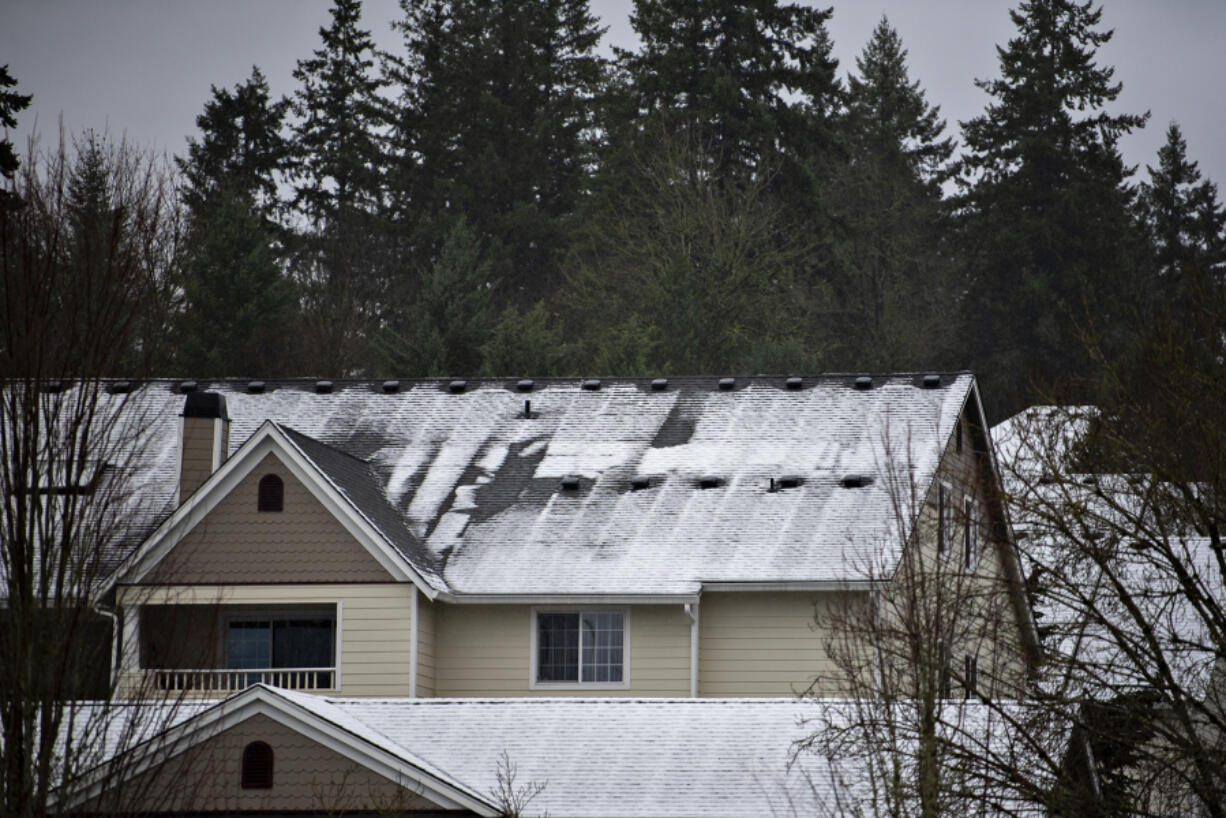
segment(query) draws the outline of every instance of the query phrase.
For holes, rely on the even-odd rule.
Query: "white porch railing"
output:
[[[308,691],[333,689],[336,673],[334,668],[277,668],[273,669],[166,669],[146,670],[145,672],[153,675],[156,688],[164,691],[181,692],[227,693],[239,691],[258,683],[294,690]]]

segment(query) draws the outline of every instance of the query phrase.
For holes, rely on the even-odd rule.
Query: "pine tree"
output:
[[[1188,296],[1198,286],[1214,281],[1220,282],[1226,260],[1226,215],[1218,199],[1216,185],[1208,180],[1202,181],[1196,161],[1188,161],[1186,142],[1177,123],[1171,122],[1167,130],[1167,140],[1158,153],[1158,168],[1147,166],[1149,181],[1140,184],[1139,214],[1153,242],[1156,273],[1165,286],[1161,288],[1168,299],[1174,299],[1181,290]]]
[[[16,81],[9,72],[7,64],[0,67],[0,129],[4,129],[4,138],[0,140],[0,179],[11,180],[19,165],[19,160],[8,137],[7,130],[17,126],[15,114],[27,108],[33,96],[20,94],[14,91],[4,90],[16,86]],[[3,206],[9,193],[5,191],[0,191],[0,206]]]
[[[360,27],[361,7],[359,0],[335,0],[330,27],[320,29],[322,45],[309,59],[299,61],[293,76],[301,84],[294,98],[293,152],[291,158],[295,213],[307,228],[293,261],[305,306],[303,332],[317,342],[305,352],[304,367],[319,373],[342,374],[362,371],[375,364],[373,341],[387,287],[387,273],[379,252],[381,193],[378,94],[383,82],[373,72],[375,49],[369,33]]]
[[[189,215],[182,267],[182,309],[176,317],[176,363],[182,372],[201,377],[243,374],[274,376],[288,370],[288,325],[294,300],[293,288],[283,273],[285,232],[275,220],[279,206],[277,185],[289,152],[280,131],[289,105],[288,100],[271,101],[266,79],[256,66],[250,78],[232,91],[214,87],[201,115],[196,120],[201,137],[188,140],[187,156],[175,159],[185,181],[181,192]]]
[[[842,228],[838,271],[834,277],[840,332],[845,346],[837,360],[848,369],[901,369],[937,365],[942,351],[950,345],[947,329],[952,307],[948,266],[939,247],[943,213],[941,183],[948,175],[948,162],[953,150],[952,139],[942,137],[945,126],[937,107],[929,105],[919,82],[910,80],[901,38],[883,17],[856,63],[858,74],[848,76],[848,108],[843,124],[849,161],[838,173],[833,206]]]
[[[199,141],[189,137],[187,155],[175,160],[185,179],[184,202],[195,213],[211,197],[228,187],[228,195],[245,195],[251,199],[262,216],[270,219],[277,208],[277,177],[285,168],[288,150],[281,131],[289,105],[288,99],[271,100],[267,80],[258,67],[253,66],[251,77],[232,90],[211,87],[211,97],[195,122],[201,133]]]
[[[1109,349],[1127,334],[1120,297],[1131,289],[1136,253],[1129,215],[1131,194],[1118,146],[1119,137],[1144,124],[1146,116],[1107,113],[1104,108],[1118,97],[1121,86],[1113,81],[1113,68],[1096,64],[1097,49],[1110,40],[1111,32],[1098,30],[1102,9],[1069,0],[1024,0],[1011,16],[1018,33],[999,53],[1001,77],[976,83],[994,99],[983,114],[962,125],[967,150],[962,158],[961,245],[969,254],[963,347],[975,351],[972,361],[998,402],[996,413],[1010,414],[1030,402],[1029,382],[1079,381],[1089,376],[1091,365],[1080,339],[1084,333],[1101,333]],[[1075,388],[1060,393],[1063,400],[1085,399]]]
[[[509,298],[526,304],[557,287],[559,260],[566,247],[565,222],[586,191],[592,156],[592,100],[602,80],[603,62],[594,52],[602,33],[585,0],[546,0],[529,3],[489,3],[478,0],[403,0],[403,18],[394,25],[404,37],[406,60],[388,62],[387,79],[400,88],[400,98],[392,108],[394,203],[403,253],[412,258],[411,266],[427,269],[455,224],[463,218],[482,245]]]
[[[731,172],[780,167],[780,155],[802,158],[829,148],[828,118],[838,107],[837,61],[830,56],[832,44],[825,27],[832,11],[769,0],[636,0],[630,23],[643,42],[637,52],[617,51],[632,102],[631,119],[662,121],[669,132],[689,131],[687,138],[699,141],[715,163],[712,172],[719,178]]]

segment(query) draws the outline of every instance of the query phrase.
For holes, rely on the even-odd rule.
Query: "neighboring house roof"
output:
[[[740,377],[726,390],[712,377],[671,378],[658,392],[649,379],[611,379],[587,389],[579,379],[539,380],[522,392],[514,379],[473,380],[454,390],[443,380],[406,381],[391,393],[379,382],[336,382],[325,392],[310,381],[267,382],[254,392],[244,380],[197,384],[225,396],[231,421],[229,438],[232,452],[269,420],[424,574],[436,573],[449,591],[467,595],[694,595],[707,583],[839,583],[886,574],[911,522],[897,503],[900,473],[923,498],[961,410],[978,402],[972,374],[942,374],[934,386],[921,374],[873,376],[870,389],[857,388],[856,375],[807,376],[795,390],[781,377]],[[164,406],[154,441],[141,459],[150,468],[142,489],[157,509],[174,496],[178,417],[183,399],[174,381],[146,383],[134,397]],[[849,474],[874,478],[864,487],[844,487]],[[796,478],[796,486],[771,492],[783,478]],[[635,477],[648,479],[647,487],[635,490]],[[563,488],[563,478],[577,478],[575,488]]]
[[[849,700],[745,699],[428,699],[330,698],[258,685],[210,707],[185,703],[175,713],[167,736],[187,736],[176,743],[148,741],[136,753],[159,746],[174,746],[177,752],[252,714],[267,715],[385,775],[395,774],[434,799],[441,794],[483,815],[498,814],[498,770],[508,762],[515,767],[514,788],[544,784],[525,814],[614,818],[664,817],[719,818],[726,816],[831,814],[866,794],[871,767],[866,759],[834,758],[805,741],[825,724],[844,724],[856,711]],[[939,729],[952,741],[978,751],[993,750],[1016,761],[1030,751],[1052,751],[1010,740],[1009,724],[1025,715],[1027,705],[950,701],[943,704]],[[1054,725],[1049,740],[1056,746],[1067,740],[1067,725]],[[119,767],[140,771],[140,764]]]

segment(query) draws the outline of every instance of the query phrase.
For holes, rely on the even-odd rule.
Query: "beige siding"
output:
[[[701,600],[699,682],[699,696],[792,696],[805,691],[818,674],[829,675],[833,670],[826,655],[826,636],[814,628],[816,607],[842,601],[845,595],[801,592],[728,592],[704,594]],[[833,693],[838,691],[825,686],[822,692]]]
[[[436,610],[436,695],[444,697],[492,696],[687,696],[689,691],[689,621],[681,605],[646,605],[624,606],[629,612],[629,686],[623,689],[559,688],[532,689],[530,685],[532,605],[437,605]]]
[[[421,697],[429,697],[434,695],[435,687],[435,606],[418,591],[418,610],[419,620],[418,643],[418,675],[417,694]]]
[[[387,583],[383,584],[250,586],[215,587],[203,586],[177,587],[124,587],[120,589],[119,605],[175,605],[260,605],[339,604],[341,625],[341,694],[356,696],[406,696],[410,695],[411,596],[416,590],[411,584]]]
[[[264,715],[255,715],[199,744],[149,772],[136,777],[90,804],[86,811],[145,811],[161,813],[289,811],[334,814],[359,810],[390,814],[418,810],[437,810],[438,805]],[[243,749],[252,741],[264,741],[273,749],[273,788],[243,790],[241,786],[241,761]]]
[[[289,472],[275,455],[269,454],[183,538],[150,574],[148,583],[205,584],[334,582],[382,582],[390,579],[386,570],[349,534],[335,517]],[[280,512],[257,512],[257,484],[268,473],[278,474],[284,482],[284,510]]]
[[[182,442],[180,476],[180,502],[185,500],[212,474],[212,467],[214,443],[214,426],[218,421],[207,418],[182,418]]]

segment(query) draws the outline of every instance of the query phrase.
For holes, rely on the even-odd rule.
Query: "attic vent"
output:
[[[333,390],[333,382],[329,380],[320,380],[315,382],[315,392],[318,394],[331,394]]]
[[[868,486],[872,481],[872,477],[867,475],[850,474],[843,477],[841,481],[842,488],[862,488]]]
[[[795,377],[788,377],[785,382],[786,388],[793,391],[802,389],[803,383],[803,378],[793,376]]]
[[[721,478],[717,476],[707,475],[699,478],[698,483],[698,487],[701,489],[708,489],[717,488],[721,486],[723,482]]]
[[[730,391],[734,389],[736,384],[735,378],[729,378],[721,378],[718,383],[718,387],[720,391]]]
[[[264,394],[266,386],[264,381],[252,381],[248,383],[247,390],[249,394]]]
[[[1080,482],[1084,485],[1095,485],[1098,483],[1098,479],[1096,475],[1087,475],[1082,477]]]
[[[61,380],[53,380],[46,383],[43,387],[43,391],[47,393],[58,393],[62,391],[66,388],[65,382]]]
[[[941,379],[940,375],[934,374],[929,374],[924,376],[922,383],[924,389],[930,389],[939,388],[941,384]]]
[[[867,376],[860,376],[855,379],[854,386],[856,390],[870,390],[873,385],[873,381],[871,377]]]
[[[457,394],[465,392],[468,386],[467,380],[452,380],[448,386],[448,391],[453,394]]]
[[[797,476],[785,476],[778,479],[777,484],[779,489],[794,489],[800,486],[802,482],[801,478]]]
[[[581,383],[581,388],[585,390],[592,391],[601,390],[601,379],[586,379]]]
[[[651,387],[652,391],[666,391],[669,382],[667,378],[658,378],[651,381]]]
[[[564,476],[561,481],[561,488],[565,491],[577,491],[580,486],[580,479],[576,476]]]
[[[531,392],[534,388],[534,381],[530,379],[522,379],[517,382],[516,387],[517,391],[522,392]]]
[[[1093,541],[1098,541],[1104,539],[1106,536],[1106,532],[1096,529],[1088,530],[1085,535],[1088,540]]]
[[[179,391],[183,394],[187,394],[193,392],[197,389],[197,381],[184,381],[179,384]]]
[[[650,477],[643,475],[632,477],[630,485],[633,491],[637,491],[646,489],[650,487]]]
[[[387,394],[394,394],[399,392],[401,384],[399,380],[387,380],[382,383],[382,391]]]
[[[117,381],[110,384],[108,391],[112,394],[126,394],[132,391],[132,381]]]

